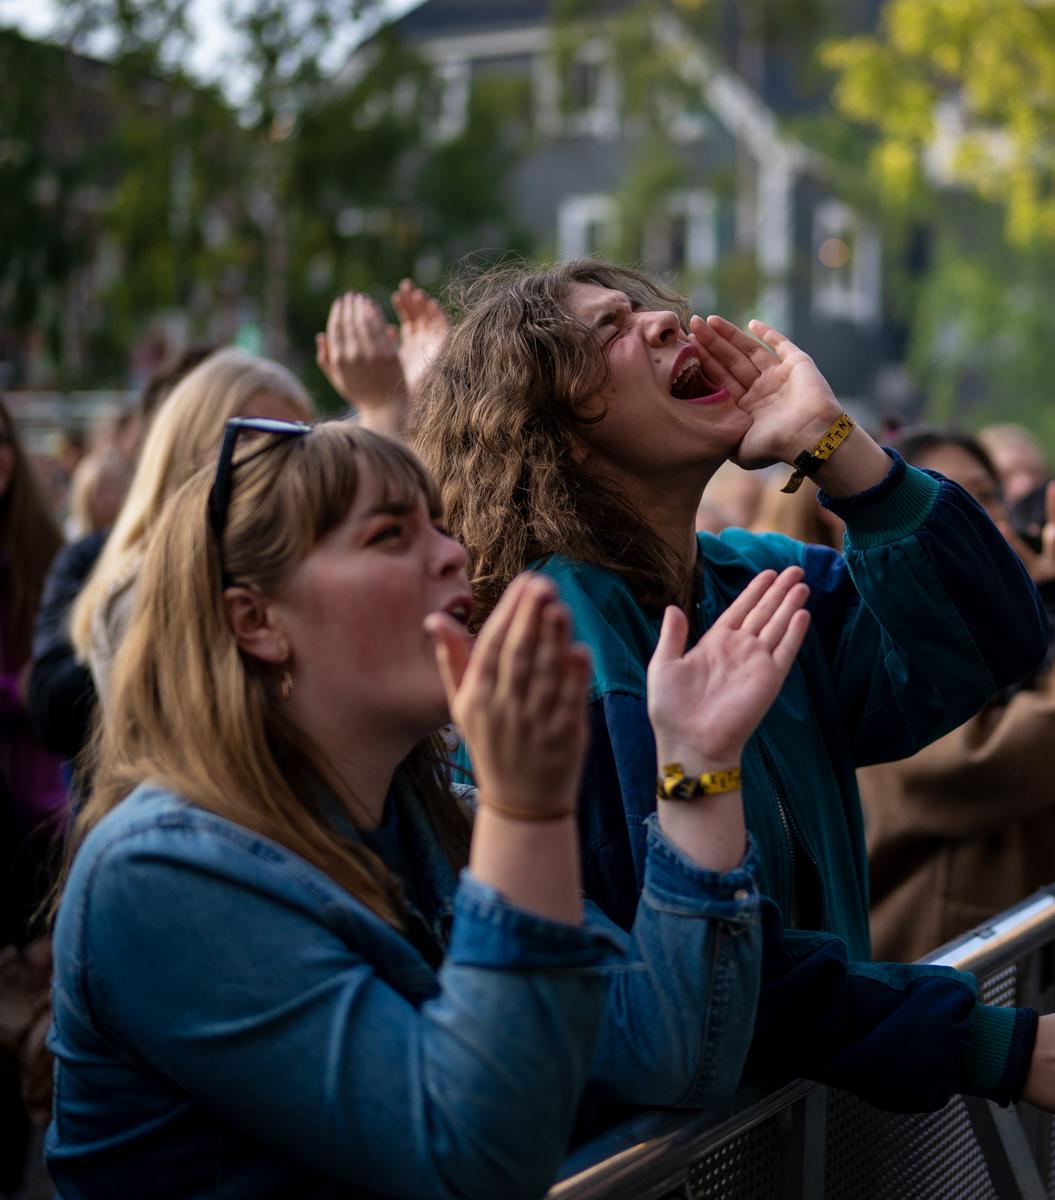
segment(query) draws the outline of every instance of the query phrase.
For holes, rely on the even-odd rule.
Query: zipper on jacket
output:
[[[763,763],[773,789],[778,814],[786,839],[790,869],[790,914],[792,927],[824,929],[826,908],[819,865],[803,839],[787,800],[785,791],[774,761],[766,741],[759,735],[758,742]],[[807,916],[806,906],[799,894],[799,882],[798,859],[800,851],[811,869],[817,921],[803,926],[803,918]]]

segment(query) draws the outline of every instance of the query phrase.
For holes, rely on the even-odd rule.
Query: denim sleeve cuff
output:
[[[643,894],[650,904],[666,911],[695,916],[707,916],[735,924],[751,925],[758,920],[760,899],[756,881],[760,871],[759,852],[754,838],[748,832],[745,853],[739,864],[730,871],[722,872],[699,866],[662,832],[657,814],[653,813],[647,819],[647,853]]]
[[[867,549],[897,541],[914,533],[926,522],[941,490],[941,482],[937,477],[907,465],[898,453],[889,447],[883,448],[892,460],[891,469],[883,480],[872,488],[851,497],[833,497],[822,491],[819,495],[819,503],[846,521],[848,546],[857,549]]]
[[[447,959],[458,965],[520,970],[544,969],[555,970],[587,970],[619,965],[623,958],[623,947],[612,933],[596,926],[576,926],[552,920],[513,906],[495,889],[478,881],[467,870],[462,872],[454,903],[454,917]]]
[[[1018,1099],[1025,1085],[1036,1035],[1038,1017],[1035,1010],[1000,1007],[978,1004],[972,1014],[964,1072],[962,1091],[967,1094],[986,1097],[1002,1105],[1010,1104]]]

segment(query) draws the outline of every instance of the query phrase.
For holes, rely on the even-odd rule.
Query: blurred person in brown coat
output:
[[[907,961],[916,960],[1055,879],[1055,786],[1050,763],[1050,745],[1055,735],[1055,672],[1049,667],[991,702],[972,719],[906,760],[860,769],[857,774],[865,813],[871,878],[871,930],[876,958]],[[1055,485],[1049,493],[1047,520],[1039,552],[1028,549],[1008,524],[999,475],[986,451],[972,438],[946,430],[908,430],[897,439],[897,449],[915,466],[937,471],[969,489],[1020,552],[1052,613],[1055,584]]]

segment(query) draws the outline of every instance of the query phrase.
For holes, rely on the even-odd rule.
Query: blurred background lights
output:
[[[851,255],[850,247],[844,240],[837,238],[828,238],[820,246],[818,252],[818,258],[823,265],[830,268],[841,268],[849,262]]]

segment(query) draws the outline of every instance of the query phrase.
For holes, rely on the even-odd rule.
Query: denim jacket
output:
[[[621,1102],[689,1104],[726,1097],[736,1086],[749,1042],[760,968],[759,908],[753,851],[737,869],[721,875],[697,868],[651,826],[644,892],[637,921],[627,934],[590,906],[582,929],[517,910],[466,872],[456,881],[415,804],[403,810],[437,900],[435,929],[451,914],[446,955],[437,973],[413,945],[317,869],[284,848],[160,789],[144,784],[99,823],[76,856],[57,919],[51,1045],[57,1059],[55,1111],[46,1146],[49,1167],[65,1200],[87,1197],[367,1196],[516,1198],[541,1195],[557,1172],[589,1077],[596,1095]]]

